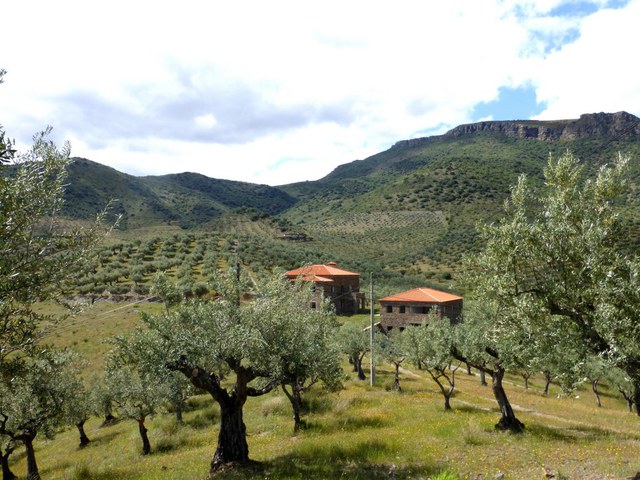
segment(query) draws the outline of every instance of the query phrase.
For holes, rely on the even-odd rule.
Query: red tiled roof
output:
[[[328,283],[333,281],[333,279],[324,277],[317,276],[311,275],[303,274],[298,277],[303,281],[313,281],[317,283]],[[293,279],[297,278],[298,276],[295,276],[295,278],[293,276],[289,277]]]
[[[303,276],[303,280],[306,277],[314,277],[319,281],[329,281],[330,277],[341,276],[359,276],[359,273],[344,270],[334,267],[335,263],[331,262],[327,265],[312,265],[303,267],[286,272],[284,276],[293,277]],[[318,277],[328,277],[321,280]]]
[[[386,297],[379,299],[380,302],[395,302],[444,303],[463,299],[463,297],[448,293],[424,287],[414,289]]]

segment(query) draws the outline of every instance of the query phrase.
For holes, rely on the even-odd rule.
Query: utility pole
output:
[[[374,340],[375,335],[374,326],[374,301],[373,278],[373,273],[370,273],[370,385],[373,386],[375,382],[375,371],[374,348]]]

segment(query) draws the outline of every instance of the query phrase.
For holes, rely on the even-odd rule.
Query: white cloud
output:
[[[571,44],[543,59],[539,59],[532,75],[537,86],[539,99],[548,103],[548,108],[539,116],[546,119],[559,118],[575,118],[583,113],[625,111],[640,116],[640,79],[634,59],[633,46],[637,44],[637,20],[640,16],[640,1],[633,1],[624,9],[604,10],[590,16],[583,21],[579,38]]]
[[[582,112],[624,110],[640,114],[639,78],[632,69],[635,56],[633,20],[639,18],[640,0],[633,0],[624,9],[603,9],[593,14],[565,14],[576,1],[465,0],[453,2],[402,1],[393,3],[377,1],[324,2],[270,1],[213,2],[194,0],[181,3],[118,0],[97,5],[82,1],[50,1],[11,2],[2,12],[13,21],[5,22],[2,33],[13,41],[0,51],[0,66],[9,72],[0,91],[0,122],[10,135],[27,144],[33,132],[51,123],[58,137],[71,139],[74,154],[105,163],[127,172],[157,174],[190,170],[214,177],[273,184],[321,178],[339,164],[368,156],[412,136],[436,133],[471,120],[475,104],[495,100],[501,87],[535,86],[539,100],[548,103],[543,118],[576,117]],[[564,15],[550,15],[561,6]],[[605,7],[606,0],[593,3]]]
[[[210,129],[216,126],[217,122],[218,123],[214,115],[210,113],[206,114],[200,115],[194,118],[194,124],[198,127],[204,129]]]

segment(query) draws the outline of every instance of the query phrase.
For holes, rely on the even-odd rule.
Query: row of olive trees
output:
[[[637,287],[640,274],[640,260],[636,254],[626,253],[622,245],[625,236],[616,201],[624,191],[627,160],[621,157],[611,166],[602,167],[594,179],[588,178],[576,158],[568,152],[557,160],[551,158],[544,171],[545,183],[541,191],[533,191],[522,176],[505,205],[505,217],[497,223],[485,226],[481,231],[485,246],[481,253],[465,260],[464,279],[474,306],[465,308],[464,322],[455,328],[432,321],[428,328],[406,329],[403,341],[413,345],[413,354],[409,355],[406,344],[402,352],[426,368],[429,359],[440,359],[441,366],[454,358],[491,375],[493,392],[502,413],[496,428],[521,431],[525,426],[516,418],[503,387],[505,371],[544,372],[548,386],[553,376],[565,390],[570,391],[580,382],[589,379],[596,395],[598,380],[605,377],[623,394],[630,408],[640,404],[640,338],[639,319],[640,291]],[[447,403],[446,390],[438,379],[444,378],[436,368],[430,374],[441,387]]]
[[[121,414],[138,422],[145,454],[150,450],[144,420],[167,398],[174,399],[177,413],[189,391],[186,384],[208,392],[221,407],[221,424],[217,450],[212,463],[212,471],[222,464],[247,461],[248,453],[242,408],[248,398],[281,388],[291,401],[296,430],[301,426],[302,393],[319,380],[331,388],[338,388],[342,378],[338,351],[332,338],[336,325],[335,314],[328,303],[318,303],[315,310],[309,309],[312,292],[308,284],[289,285],[281,276],[254,282],[238,271],[219,275],[213,287],[217,295],[216,300],[177,302],[175,292],[159,292],[168,307],[162,315],[145,317],[145,326],[129,336],[114,339],[115,347],[103,380],[109,399],[106,405],[115,405]],[[86,392],[105,389],[86,388],[78,377],[81,362],[69,352],[58,351],[43,343],[48,334],[45,325],[56,325],[56,319],[39,313],[32,306],[41,300],[64,300],[65,289],[73,284],[72,274],[89,255],[99,238],[98,229],[70,232],[61,230],[55,219],[61,205],[69,150],[59,151],[41,135],[26,158],[21,157],[13,177],[0,176],[3,254],[0,258],[1,321],[0,370],[0,436],[7,440],[0,452],[5,479],[15,477],[9,468],[9,456],[21,442],[27,449],[27,478],[40,479],[33,442],[38,434],[53,435],[60,426],[72,423],[78,427],[81,446],[90,441],[82,429],[86,419],[100,410],[98,401]],[[235,382],[228,386],[230,376],[235,376]]]

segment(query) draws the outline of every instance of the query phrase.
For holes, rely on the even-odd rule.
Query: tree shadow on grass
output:
[[[305,430],[311,430],[319,432],[328,433],[342,431],[355,431],[367,428],[380,428],[385,426],[387,422],[385,422],[382,418],[375,416],[371,417],[363,416],[352,416],[342,416],[320,422],[312,421],[307,421],[305,425]]]
[[[587,439],[596,439],[608,434],[606,431],[596,427],[581,427],[581,426],[569,428],[552,427],[539,424],[529,424],[526,430],[531,435],[547,440],[554,440],[571,443]]]
[[[348,446],[317,446],[305,448],[266,462],[254,462],[215,474],[214,478],[233,479],[266,478],[291,479],[310,479],[314,478],[329,479],[342,479],[346,478],[360,480],[397,478],[396,479],[428,477],[437,473],[441,470],[441,466],[423,464],[398,467],[392,463],[378,463],[374,459],[379,457],[381,453],[388,458],[393,456],[393,452],[384,443],[375,441],[357,442]]]
[[[84,448],[88,448],[106,443],[109,443],[115,438],[122,434],[121,433],[113,430],[107,433],[100,432],[98,436],[90,437],[90,442]]]
[[[483,414],[499,412],[499,410],[494,408],[479,407],[474,405],[454,403],[454,409],[463,412],[470,413]]]

